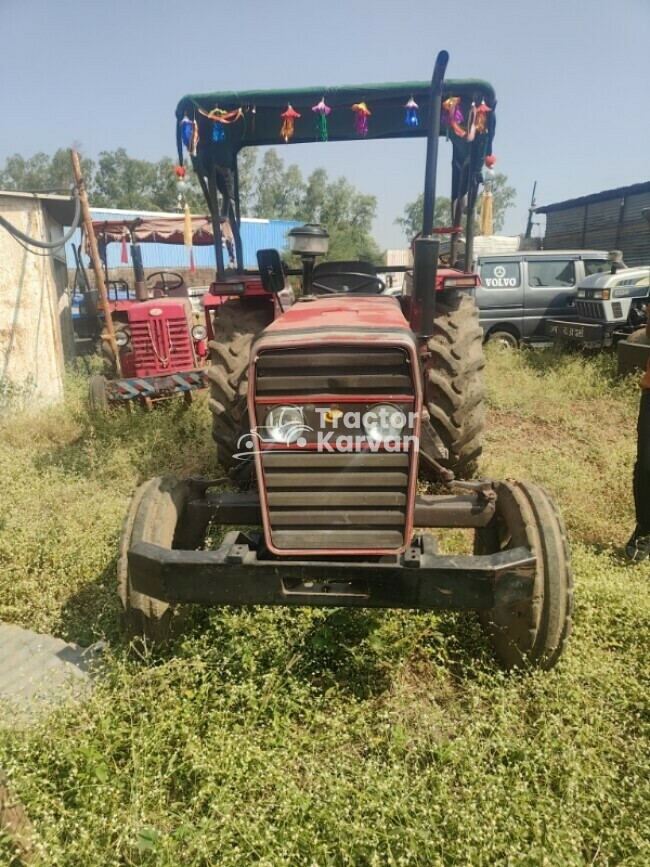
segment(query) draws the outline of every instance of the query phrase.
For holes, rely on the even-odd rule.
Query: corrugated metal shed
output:
[[[537,212],[547,214],[544,244],[545,249],[576,248],[621,249],[627,266],[650,264],[650,227],[642,215],[643,208],[650,208],[650,181],[625,187],[621,187],[582,197],[535,208]]]
[[[288,249],[287,235],[290,229],[301,224],[295,221],[286,221],[242,218],[241,232],[244,255],[244,267],[257,268],[256,253],[258,249],[273,248],[283,251]],[[189,267],[189,254],[183,245],[159,244],[142,244],[143,264],[146,269],[164,269],[175,270]],[[156,216],[179,216],[179,214],[165,214],[160,212],[134,211],[115,209],[92,209],[91,213],[94,220]],[[193,255],[196,268],[216,268],[213,246],[194,247]],[[130,251],[129,261],[126,265],[120,261],[121,255],[121,245],[116,243],[108,244],[107,255],[108,268],[131,268]],[[69,268],[76,267],[71,245],[79,243],[80,235],[78,231],[66,247],[66,256]]]

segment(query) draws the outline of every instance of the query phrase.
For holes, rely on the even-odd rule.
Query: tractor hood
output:
[[[384,333],[393,331],[410,332],[409,326],[397,301],[390,296],[347,296],[325,297],[306,296],[295,303],[285,314],[274,321],[265,331],[266,335],[280,336],[313,331],[357,334],[361,332]]]

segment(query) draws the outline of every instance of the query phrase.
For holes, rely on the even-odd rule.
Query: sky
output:
[[[152,160],[175,155],[175,105],[185,93],[430,79],[436,52],[445,48],[451,56],[446,74],[451,78],[482,78],[491,82],[497,93],[496,167],[517,190],[516,206],[507,213],[505,234],[523,232],[534,181],[539,205],[650,179],[650,105],[649,100],[650,0],[410,0],[409,4],[379,0],[300,0],[210,0],[185,4],[175,0],[0,0],[0,31],[4,36],[0,61],[0,166],[9,154],[51,153],[76,143],[92,159],[102,151],[124,147],[131,156]],[[404,237],[394,221],[422,190],[424,171],[423,140],[287,146],[277,143],[285,162],[297,162],[305,174],[322,164],[332,178],[344,175],[362,192],[376,194],[379,205],[373,233],[381,247],[404,247]],[[437,194],[449,194],[451,144],[441,142]]]

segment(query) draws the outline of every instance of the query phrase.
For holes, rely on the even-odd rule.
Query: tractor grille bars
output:
[[[288,451],[263,451],[262,461],[272,542],[275,548],[285,550],[396,550],[404,544],[407,519],[410,453],[351,451],[332,453],[302,448]],[[270,350],[262,352],[257,364],[256,396],[281,403],[304,402],[295,399],[331,397],[334,406],[340,398],[353,396],[361,403],[390,403],[395,396],[414,396],[411,366],[405,350],[352,347],[324,347],[320,349]]]
[[[161,316],[131,322],[131,338],[137,366],[140,375],[162,375],[195,367],[192,345],[187,323],[185,317],[165,317]]]

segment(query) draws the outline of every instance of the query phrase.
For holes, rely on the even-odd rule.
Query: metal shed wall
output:
[[[256,253],[258,249],[273,248],[283,251],[288,248],[287,235],[290,229],[301,224],[295,221],[269,220],[242,218],[241,232],[244,255],[244,267],[257,268]],[[172,270],[189,268],[189,253],[183,245],[146,243],[142,244],[143,266],[148,269],[154,268]],[[131,219],[141,216],[166,216],[160,212],[142,212],[113,209],[91,209],[92,220]],[[195,267],[216,269],[215,254],[212,246],[200,246],[193,249]],[[132,268],[130,250],[127,251],[129,261],[125,264],[121,262],[121,245],[117,243],[108,244],[107,258],[108,268]],[[80,232],[77,232],[66,246],[66,256],[69,269],[76,267],[71,244],[79,244]],[[178,213],[168,215],[178,217]]]
[[[627,265],[632,266],[650,264],[650,225],[641,212],[650,206],[650,184],[639,184],[628,188],[621,188],[562,203],[557,203],[537,209],[539,213],[546,213],[546,232],[543,245],[547,249],[575,248],[620,249]]]

